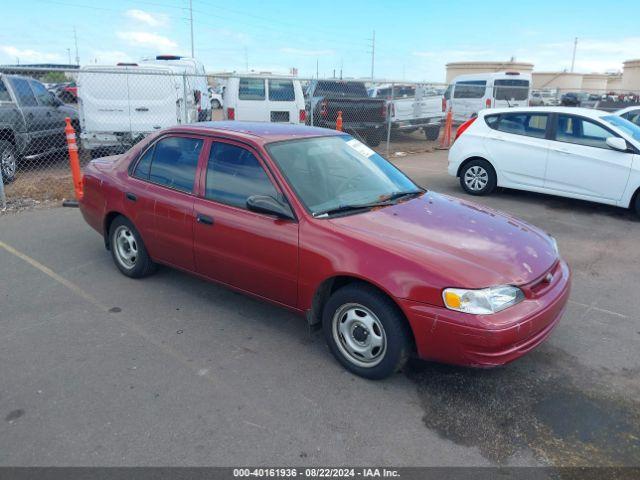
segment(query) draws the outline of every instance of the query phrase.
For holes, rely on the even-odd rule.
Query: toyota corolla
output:
[[[551,236],[527,223],[481,206],[422,188],[366,145],[342,132],[302,126],[232,122],[217,122],[176,127],[155,133],[121,156],[93,160],[84,170],[84,195],[79,204],[85,220],[102,235],[117,267],[127,277],[139,278],[152,274],[158,264],[180,269],[304,315],[311,325],[321,324],[331,352],[345,368],[363,377],[381,379],[400,369],[410,356],[459,365],[485,367],[501,365],[518,358],[544,341],[562,316],[570,292],[570,272]]]

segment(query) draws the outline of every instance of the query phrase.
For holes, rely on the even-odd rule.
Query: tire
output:
[[[15,179],[17,168],[18,156],[15,148],[13,144],[7,141],[0,141],[0,172],[2,180],[5,184],[11,183]]]
[[[495,190],[497,183],[497,177],[494,169],[490,163],[482,159],[474,159],[464,165],[460,173],[460,185],[466,192],[472,195],[479,196],[487,195],[491,193]]]
[[[427,141],[434,141],[438,139],[440,132],[440,128],[439,124],[434,126],[428,126],[424,128],[424,130],[425,136]]]
[[[364,133],[366,134],[365,135],[365,139],[368,146],[372,147],[376,147],[380,145],[382,139],[382,135],[381,131],[375,130]]]
[[[140,235],[131,222],[123,216],[118,216],[112,221],[109,231],[109,243],[112,256],[114,262],[120,271],[126,276],[132,278],[142,278],[155,272],[157,265],[150,259]]]
[[[636,215],[640,220],[640,190],[636,195],[634,205],[634,210]]]
[[[354,283],[341,288],[332,294],[323,310],[323,329],[326,341],[333,355],[344,368],[357,375],[368,379],[377,380],[386,378],[399,370],[407,363],[412,347],[412,338],[406,319],[396,305],[385,295],[371,286],[360,283]]]

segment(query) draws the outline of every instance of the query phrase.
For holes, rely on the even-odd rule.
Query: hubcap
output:
[[[464,180],[466,185],[470,190],[475,191],[479,191],[484,189],[488,183],[488,173],[483,167],[479,166],[471,166],[465,173]]]
[[[117,228],[114,237],[114,245],[116,256],[119,262],[124,268],[131,269],[135,267],[138,256],[138,246],[135,238],[131,231],[127,227],[122,225]]]
[[[0,161],[2,172],[6,177],[10,178],[15,175],[16,167],[16,162],[14,154],[9,150],[5,150],[2,154]]]
[[[335,312],[332,322],[332,330],[334,339],[341,353],[352,363],[358,366],[368,368],[374,367],[381,362],[386,351],[386,335],[381,322],[372,311],[360,304],[350,303],[342,306]]]

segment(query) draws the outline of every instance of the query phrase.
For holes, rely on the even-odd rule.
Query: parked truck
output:
[[[387,102],[384,98],[370,98],[364,82],[339,80],[315,80],[311,81],[306,91],[305,100],[307,114],[306,124],[335,129],[338,113],[341,112],[343,130],[355,136],[363,139],[371,146],[379,145],[386,131]]]
[[[75,108],[66,106],[39,81],[25,76],[4,74],[0,73],[0,170],[4,184],[14,180],[16,173],[18,162],[24,159],[35,159],[62,151],[66,148],[65,130],[65,118],[70,117],[74,126],[78,130],[78,116]]]
[[[392,132],[400,132],[410,133],[420,129],[424,132],[426,139],[432,141],[437,139],[444,114],[441,110],[441,97],[435,90],[431,90],[422,85],[406,84],[383,84],[369,89],[369,95],[373,98],[379,98],[387,100],[387,109]]]

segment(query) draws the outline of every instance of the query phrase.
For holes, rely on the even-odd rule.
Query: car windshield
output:
[[[280,142],[267,145],[267,150],[308,210],[316,216],[336,210],[345,210],[352,209],[355,214],[357,207],[366,208],[378,203],[383,203],[402,196],[420,193],[424,191],[415,184],[393,165],[364,144],[348,135],[341,135]]]
[[[632,136],[635,141],[640,141],[640,127],[636,125],[628,120],[618,116],[614,115],[610,115],[602,117],[602,121],[603,120],[612,125],[620,129],[629,135]]]

